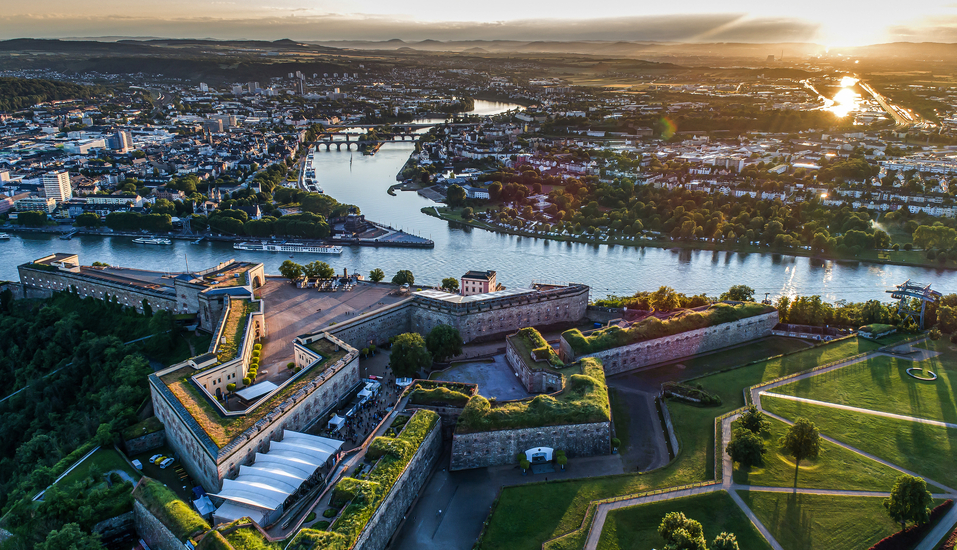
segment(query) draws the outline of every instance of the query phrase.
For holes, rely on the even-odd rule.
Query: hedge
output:
[[[900,531],[879,541],[870,548],[870,550],[909,550],[915,547],[926,535],[931,529],[934,523],[948,511],[953,505],[953,501],[948,499],[936,507],[931,511],[929,521],[923,524],[913,526],[903,531]]]
[[[669,382],[662,385],[664,393],[675,398],[699,403],[708,406],[717,406],[722,404],[721,396],[707,392],[699,385],[692,385],[690,384]]]
[[[343,478],[336,487],[336,496],[352,495],[351,502],[333,524],[329,532],[339,535],[343,538],[329,539],[330,544],[340,544],[340,540],[346,545],[342,548],[347,548],[354,544],[370,519],[432,429],[438,421],[439,415],[431,410],[419,409],[409,420],[402,431],[396,438],[378,437],[374,440],[367,454],[380,457],[368,475],[366,480],[356,480],[352,478]],[[315,548],[334,548],[338,550],[339,546],[319,546]]]
[[[597,331],[586,337],[579,329],[572,329],[564,332],[561,337],[570,345],[577,355],[586,355],[643,341],[722,324],[775,311],[773,307],[755,303],[743,303],[735,305],[719,303],[702,312],[688,311],[669,318],[663,321],[655,317],[651,317],[624,329],[618,326],[614,326]]]
[[[180,541],[184,540],[190,535],[198,531],[206,532],[210,529],[209,524],[183,501],[178,498],[175,493],[159,482],[144,476],[133,492],[133,496],[174,534]]]
[[[410,395],[409,403],[420,405],[433,405],[444,404],[453,407],[464,407],[469,400],[469,396],[463,393],[444,387],[438,387],[430,389],[424,389],[418,384]]]
[[[571,375],[565,389],[557,395],[539,395],[529,400],[505,402],[493,408],[488,400],[480,395],[473,396],[466,405],[456,425],[456,433],[466,433],[558,425],[604,422],[610,420],[610,406],[602,363],[596,358],[588,357],[581,360],[582,374]]]

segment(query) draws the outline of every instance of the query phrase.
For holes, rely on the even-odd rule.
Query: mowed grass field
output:
[[[887,356],[880,356],[824,374],[774,388],[771,392],[861,408],[953,423],[957,423],[957,354],[949,349],[950,343],[930,342],[933,346],[942,348],[943,353],[939,356],[918,362]],[[909,376],[906,371],[914,367],[932,371],[938,375],[937,381],[922,381]]]
[[[808,459],[801,461],[797,479],[797,487],[804,488],[837,489],[876,491],[890,491],[900,471],[829,442],[822,441],[820,453],[816,459]],[[733,479],[736,484],[776,487],[794,487],[795,467],[793,458],[780,450],[778,441],[787,431],[787,423],[771,418],[771,431],[762,434],[767,449],[762,466],[749,468],[735,464]]]
[[[785,493],[770,493],[739,491],[739,495],[785,550],[859,550],[868,548],[881,539],[899,530],[899,525],[891,520],[883,507],[881,498],[846,497]]]
[[[790,420],[805,417],[811,419],[818,427],[822,435],[826,435],[853,447],[952,488],[957,487],[957,469],[954,465],[953,457],[957,456],[957,430],[909,421],[880,417],[856,412],[839,410],[820,405],[797,402],[763,395],[762,402],[764,409]]]
[[[747,365],[725,372],[696,379],[707,390],[721,396],[723,404],[717,407],[699,407],[674,401],[669,401],[668,405],[681,450],[673,463],[655,472],[556,482],[504,488],[489,520],[485,535],[479,547],[483,550],[540,550],[543,542],[578,529],[584,518],[588,504],[594,500],[714,479],[714,418],[744,405],[743,388],[785,375],[803,371],[819,365],[876,349],[885,344],[857,338],[849,338],[782,357]]]
[[[709,544],[721,532],[734,533],[741,548],[751,550],[769,549],[770,545],[764,539],[747,517],[726,492],[720,491],[713,493],[648,504],[612,511],[607,516],[598,546],[598,550],[650,550],[663,548],[665,542],[659,535],[657,531],[663,517],[670,512],[682,512],[687,517],[698,521],[702,524],[705,536]]]

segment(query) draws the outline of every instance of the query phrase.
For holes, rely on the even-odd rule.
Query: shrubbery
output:
[[[699,385],[692,385],[681,383],[669,383],[663,384],[663,390],[666,395],[682,400],[696,402],[706,406],[718,406],[722,404],[720,396],[707,392]]]
[[[584,355],[598,352],[639,342],[735,321],[773,311],[772,307],[754,303],[744,303],[736,305],[719,303],[702,312],[688,311],[663,321],[655,317],[651,317],[633,325],[626,330],[616,326],[597,331],[589,336],[584,336],[579,329],[572,329],[564,332],[562,336],[577,354]]]

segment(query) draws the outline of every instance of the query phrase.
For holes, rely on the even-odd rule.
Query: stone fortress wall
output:
[[[566,362],[583,357],[596,357],[602,361],[607,376],[613,375],[660,363],[667,362],[739,344],[771,335],[772,328],[778,323],[778,311],[767,313],[731,322],[610,349],[595,353],[577,356],[572,348],[563,337],[560,342],[560,355]]]
[[[117,282],[92,278],[77,272],[62,270],[46,270],[32,267],[26,264],[18,267],[20,280],[25,288],[55,291],[71,291],[74,287],[80,297],[91,297],[104,300],[105,295],[116,296],[119,304],[135,308],[139,313],[143,311],[143,302],[145,298],[154,311],[164,310],[176,313],[177,300],[176,295]]]
[[[528,326],[541,326],[559,323],[577,322],[585,316],[588,304],[589,288],[583,284],[556,288],[490,300],[467,303],[452,303],[421,296],[415,296],[415,307],[412,311],[411,330],[425,335],[439,324],[447,324],[458,329],[465,344],[484,337],[513,332]]]
[[[517,463],[517,454],[536,447],[550,447],[556,450],[564,450],[569,458],[609,454],[611,446],[611,421],[595,423],[549,426],[458,434],[453,434],[450,471],[504,465]]]
[[[369,520],[352,550],[380,550],[386,547],[409,507],[425,485],[435,465],[442,453],[441,421],[437,423],[426,437],[405,469],[396,482],[387,496]]]

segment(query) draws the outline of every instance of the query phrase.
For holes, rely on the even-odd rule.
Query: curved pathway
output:
[[[714,451],[722,453],[722,481],[661,492],[641,494],[633,497],[599,502],[587,535],[584,550],[597,550],[603,526],[609,512],[624,508],[720,491],[725,490],[774,550],[784,550],[780,544],[738,495],[738,490],[760,492],[879,498],[890,496],[885,492],[740,485],[733,482],[733,462],[727,454],[722,452],[730,442],[731,425],[742,413],[722,419],[722,435],[721,448]],[[885,353],[879,351],[862,355],[819,370],[753,387],[746,394],[760,411],[771,417],[791,425],[791,421],[764,410],[761,404],[761,396],[766,395],[827,406],[839,409],[953,428],[957,425],[941,422],[818,401],[768,392],[766,390],[848,366]],[[933,494],[934,499],[957,499],[957,490],[934,481],[822,434],[821,438],[858,454],[907,474],[924,478],[928,483],[943,489],[944,493]],[[950,533],[957,521],[957,505],[955,505],[938,522],[914,550],[934,550],[939,542]]]

